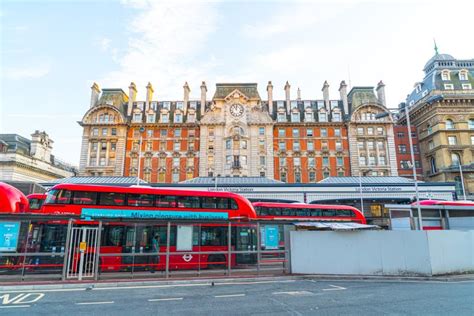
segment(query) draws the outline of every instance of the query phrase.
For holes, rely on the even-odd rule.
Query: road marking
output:
[[[75,304],[78,305],[87,305],[104,304],[112,304],[115,302],[113,301],[104,301],[102,302],[80,302]]]
[[[10,305],[8,306],[0,306],[1,309],[8,308],[23,308],[30,307],[30,305]]]
[[[274,292],[271,294],[276,295],[289,295],[293,296],[300,295],[313,295],[313,293],[308,291],[287,291],[283,292]]]
[[[340,290],[344,290],[348,289],[340,286],[330,285],[328,285],[332,287],[333,288],[325,289],[321,289],[324,291],[335,291]]]
[[[237,297],[242,297],[246,295],[247,294],[230,294],[228,295],[217,295],[213,297],[218,298],[222,298]]]
[[[153,299],[149,299],[147,300],[151,302],[160,301],[174,301],[183,300],[182,296],[181,298],[167,298]]]
[[[222,285],[241,285],[258,284],[262,284],[281,283],[285,283],[294,282],[297,280],[285,280],[281,281],[268,281],[244,282],[225,282],[215,283],[215,286]]]

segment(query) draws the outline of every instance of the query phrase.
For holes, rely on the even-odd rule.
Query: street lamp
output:
[[[423,230],[422,215],[421,211],[419,195],[418,184],[414,154],[412,137],[411,132],[411,125],[409,111],[409,106],[406,104],[404,108],[405,112],[405,116],[407,120],[407,126],[409,143],[411,160],[412,169],[415,189],[415,192],[417,208],[418,216],[419,230]],[[376,115],[375,118],[378,119],[386,117],[391,114],[388,112],[383,112]]]
[[[461,162],[460,158],[459,158],[457,163],[459,168],[461,184],[463,195],[463,199],[466,200],[466,196],[464,184],[463,172],[462,169]]]
[[[357,158],[359,169],[359,184],[360,198],[361,208],[361,212],[364,213],[363,193],[362,184],[362,173],[360,161],[360,156],[359,143],[358,141],[356,145],[357,147],[357,153],[358,157]]]
[[[140,127],[139,130],[140,134],[139,143],[139,150],[138,163],[137,180],[137,184],[135,185],[139,186],[140,184],[140,176],[141,160],[141,156],[142,138],[142,134],[145,130],[145,128],[144,127]]]

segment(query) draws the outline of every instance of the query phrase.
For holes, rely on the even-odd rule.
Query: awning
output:
[[[376,225],[370,225],[355,223],[336,223],[330,222],[332,223],[313,222],[307,223],[309,222],[303,222],[301,223],[294,223],[295,226],[299,228],[305,228],[313,230],[331,230],[338,231],[359,230],[376,229],[380,229],[380,227]]]

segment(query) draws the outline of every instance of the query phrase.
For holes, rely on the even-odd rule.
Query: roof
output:
[[[329,177],[322,180],[317,183],[326,184],[358,184],[361,182],[364,184],[399,184],[414,183],[414,181],[408,178],[395,176],[379,176],[369,177],[365,176],[363,177]],[[418,181],[419,183],[424,181]]]
[[[283,182],[263,177],[217,177],[217,183],[219,185],[232,185],[253,184],[282,184]],[[216,177],[198,177],[184,181],[179,184],[194,184],[215,185]]]
[[[451,55],[447,54],[436,54],[428,60],[423,69],[426,70],[431,63],[435,61],[441,61],[452,60],[456,59]]]
[[[65,183],[72,184],[94,184],[111,185],[115,185],[128,186],[133,185],[137,183],[137,177],[109,176],[80,176],[76,177],[70,177],[61,179],[57,179],[41,184],[46,187],[51,187],[57,184],[61,184]],[[147,184],[147,182],[140,179],[140,184]]]
[[[260,97],[257,88],[257,83],[216,83],[216,90],[213,99],[221,99],[226,97],[235,90],[239,90],[243,94],[249,98],[254,99],[260,99]]]
[[[370,225],[355,223],[331,223],[313,222],[309,223],[304,222],[300,223],[294,223],[295,227],[302,228],[313,230],[324,230],[343,231],[360,230],[375,229],[379,229],[380,227],[376,225]]]

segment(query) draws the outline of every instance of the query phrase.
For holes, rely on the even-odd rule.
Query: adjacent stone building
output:
[[[80,164],[80,175],[124,176],[138,176],[148,182],[174,183],[198,177],[265,177],[292,183],[316,182],[328,177],[358,175],[360,162],[363,175],[397,176],[397,166],[394,148],[393,121],[391,117],[384,120],[375,120],[375,114],[386,111],[383,83],[378,84],[376,97],[373,87],[355,87],[347,94],[347,86],[344,81],[340,84],[338,98],[330,98],[329,84],[324,82],[321,99],[307,99],[301,97],[301,91],[297,89],[296,98],[291,96],[291,85],[287,82],[284,86],[285,99],[277,100],[273,98],[273,85],[270,81],[266,88],[266,99],[261,98],[256,83],[217,83],[212,98],[208,100],[208,89],[204,81],[200,84],[200,99],[190,99],[191,87],[185,82],[182,100],[156,101],[151,83],[146,86],[146,100],[136,101],[137,90],[134,83],[130,84],[128,96],[120,89],[99,89],[97,84],[92,85],[91,106],[80,124],[84,128]],[[361,142],[365,148],[357,149]]]
[[[42,182],[60,178],[70,177],[76,175],[77,171],[76,167],[61,161],[52,155],[52,146],[53,142],[46,132],[35,131],[31,136],[31,140],[17,134],[0,134],[0,181]]]
[[[405,103],[400,104],[400,124],[407,124],[404,109],[407,105],[410,109],[411,124],[416,127],[421,155],[421,166],[423,170],[423,175],[426,181],[456,182],[458,197],[462,197],[460,166],[462,170],[467,197],[474,195],[474,59],[461,60],[447,54],[439,54],[436,48],[436,53],[426,64],[424,68],[425,78],[421,81],[416,83],[413,90],[408,96]]]

